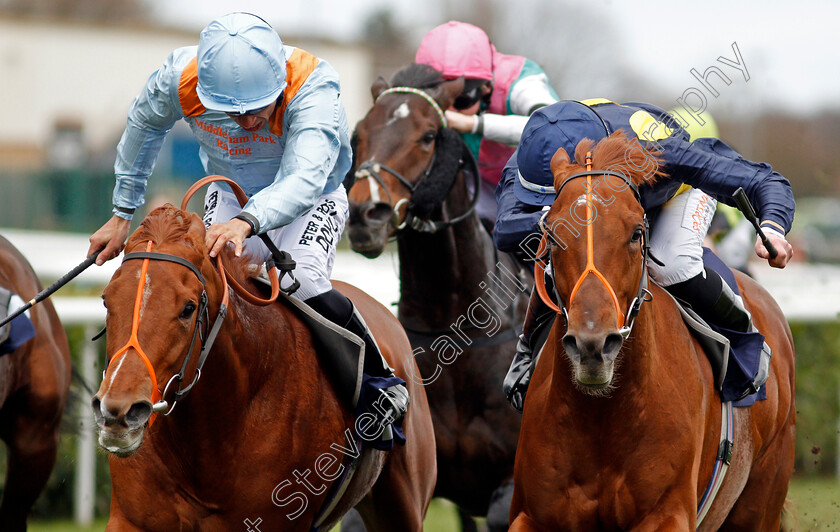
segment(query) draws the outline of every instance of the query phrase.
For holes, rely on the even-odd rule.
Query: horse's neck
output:
[[[494,271],[496,256],[491,238],[482,226],[477,214],[474,210],[467,218],[445,229],[433,234],[406,230],[398,235],[398,245],[400,264],[401,297],[399,307],[400,318],[404,323],[413,324],[420,328],[437,324],[444,329],[454,319],[463,314],[466,308],[484,294],[481,286],[486,286],[488,272]],[[465,174],[460,172],[452,189],[446,199],[443,207],[448,219],[458,216],[469,208],[472,197],[466,183]]]

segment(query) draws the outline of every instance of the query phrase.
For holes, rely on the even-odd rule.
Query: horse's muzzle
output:
[[[576,334],[570,330],[563,338],[562,342],[565,351],[574,369],[574,376],[577,383],[592,390],[600,390],[610,386],[614,375],[615,362],[624,340],[617,330],[604,334],[599,332],[593,333],[580,333]]]
[[[133,404],[127,409],[121,409],[115,405],[108,405],[95,395],[91,404],[97,427],[99,444],[107,451],[121,457],[129,456],[137,450],[142,442],[144,430],[152,413],[152,404],[147,401],[139,401]]]
[[[393,210],[389,203],[368,201],[363,203],[350,203],[349,211],[349,218],[347,228],[352,250],[369,258],[375,258],[383,252],[387,243],[390,227],[389,223],[393,217]]]

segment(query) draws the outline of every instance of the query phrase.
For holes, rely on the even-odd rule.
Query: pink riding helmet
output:
[[[493,55],[495,50],[485,32],[479,28],[471,24],[454,21],[450,21],[431,30],[423,38],[415,56],[415,62],[429,65],[442,72],[444,79],[453,79],[463,76],[469,79],[493,80]]]

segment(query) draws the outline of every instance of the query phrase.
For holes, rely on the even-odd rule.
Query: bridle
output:
[[[166,415],[170,414],[177,402],[187,395],[201,376],[201,370],[227,313],[228,291],[224,291],[223,299],[213,324],[205,336],[209,320],[208,299],[206,292],[206,280],[194,264],[179,256],[151,251],[153,243],[150,239],[144,252],[129,253],[124,256],[123,262],[130,260],[143,260],[133,313],[131,334],[127,343],[115,353],[108,365],[108,369],[132,347],[144,363],[149,373],[153,386],[152,394],[153,414],[149,421],[149,426],[153,423],[157,413],[162,412]],[[177,263],[191,270],[203,285],[196,312],[196,322],[188,348],[179,372],[171,377],[162,392],[158,388],[154,367],[140,344],[138,336],[140,317],[140,309],[150,260],[159,260]],[[201,347],[194,378],[187,386],[182,387],[186,371],[192,358],[197,337],[200,338]],[[177,380],[178,386],[170,406],[168,401],[164,399],[168,394],[170,388]]]
[[[610,283],[594,264],[593,220],[592,201],[592,176],[612,176],[622,179],[633,192],[636,199],[641,204],[641,199],[638,186],[622,173],[606,170],[592,171],[591,166],[591,151],[586,154],[587,170],[568,176],[556,190],[558,198],[564,186],[574,179],[586,177],[587,239],[587,260],[585,268],[573,288],[569,298],[568,307],[572,304],[573,300],[584,280],[591,274],[595,276],[607,290],[615,306],[617,327],[622,338],[628,338],[643,302],[652,300],[652,295],[648,288],[648,276],[646,262],[650,256],[649,245],[649,227],[647,217],[643,215],[642,253],[641,257],[642,273],[636,294],[626,313],[622,312],[618,299]],[[540,227],[542,234],[535,264],[535,287],[542,301],[558,314],[562,315],[568,326],[568,311],[566,305],[559,306],[549,295],[545,285],[545,272],[549,265],[550,246],[559,241],[552,229],[544,224],[547,213],[540,219]]]
[[[356,181],[367,178],[373,181],[387,193],[389,205],[393,205],[392,209],[391,222],[398,232],[410,227],[416,232],[434,233],[463,221],[474,211],[478,201],[480,185],[480,179],[477,163],[469,149],[462,148],[462,152],[466,152],[472,165],[473,183],[474,193],[469,205],[465,211],[457,216],[446,221],[436,221],[416,216],[411,210],[410,197],[414,196],[418,189],[429,185],[436,161],[436,151],[432,153],[432,158],[420,178],[414,183],[405,178],[401,173],[386,165],[370,160],[365,161],[360,164],[354,175]],[[388,94],[398,93],[413,94],[421,97],[429,103],[435,111],[443,128],[447,128],[448,124],[443,111],[438,103],[428,94],[424,91],[413,87],[392,87],[380,93],[373,104],[376,105],[382,97]],[[395,205],[393,202],[391,192],[384,182],[380,174],[383,170],[389,173],[411,193],[409,198],[400,199]],[[405,217],[400,221],[400,208],[408,202]],[[463,167],[464,161],[462,156],[455,173]],[[442,129],[438,129],[438,138],[441,138]],[[372,192],[375,184],[370,183]]]
[[[216,263],[222,284],[222,299],[213,325],[209,326],[209,312],[206,280],[197,266],[183,257],[166,253],[152,252],[153,241],[149,240],[145,251],[128,253],[123,257],[123,264],[129,260],[143,260],[133,312],[131,333],[128,342],[114,354],[103,374],[103,378],[109,367],[133,348],[144,363],[150,376],[153,388],[151,398],[153,413],[149,420],[150,427],[159,412],[168,417],[178,402],[188,395],[201,376],[201,372],[228,311],[230,286],[244,299],[250,303],[263,306],[273,303],[279,295],[281,280],[287,274],[297,283],[291,273],[295,263],[290,260],[277,262],[271,260],[265,264],[268,272],[276,268],[281,273],[269,276],[271,284],[271,294],[268,299],[262,299],[251,294],[232,277],[227,276],[220,254],[216,256]],[[141,346],[138,338],[140,311],[150,260],[172,262],[188,268],[203,286],[195,314],[196,320],[190,342],[179,371],[170,378],[162,393],[158,387],[156,373],[153,365]],[[237,183],[223,176],[207,176],[194,184],[186,193],[181,204],[181,209],[186,210],[189,200],[198,189],[212,181],[223,181],[230,185],[242,206],[246,203],[247,197]],[[197,337],[201,343],[194,377],[188,385],[183,385],[186,372],[194,353]],[[170,388],[178,382],[170,403],[167,399]]]

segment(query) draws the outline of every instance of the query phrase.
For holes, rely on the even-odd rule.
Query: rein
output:
[[[293,287],[297,282],[291,273],[295,263],[282,254],[279,266],[272,260],[266,263],[267,271],[275,269],[281,270],[279,276],[269,274],[271,285],[271,294],[268,299],[262,299],[250,293],[233,278],[227,275],[220,255],[216,255],[216,264],[222,284],[222,298],[215,320],[208,333],[209,313],[206,280],[196,265],[180,256],[165,253],[151,252],[153,242],[149,240],[145,251],[129,253],[124,256],[123,262],[130,260],[143,260],[133,313],[131,334],[127,343],[115,353],[108,364],[108,368],[132,348],[140,357],[147,369],[153,385],[151,398],[153,414],[148,421],[151,427],[158,413],[168,416],[174,409],[178,401],[186,397],[201,377],[201,371],[228,311],[229,295],[229,286],[246,301],[256,305],[265,306],[274,302],[279,295],[281,279],[288,274],[294,280]],[[157,383],[157,379],[154,367],[142,348],[138,336],[140,317],[140,309],[147,277],[148,267],[151,260],[167,261],[181,265],[193,272],[202,285],[202,289],[196,314],[196,321],[191,340],[179,372],[171,377],[161,393]],[[247,197],[237,183],[225,177],[214,175],[205,177],[194,184],[186,193],[181,204],[181,209],[186,210],[187,204],[194,193],[203,186],[214,181],[223,181],[230,185],[242,206],[247,202]],[[185,375],[193,355],[197,337],[201,345],[194,378],[185,388],[183,385]],[[177,386],[171,404],[167,399],[170,388],[177,381]]]
[[[556,190],[557,197],[563,189],[571,180],[586,177],[587,233],[587,260],[585,268],[573,288],[567,306],[571,306],[575,296],[586,277],[590,274],[594,275],[606,288],[615,306],[617,327],[622,338],[628,338],[643,302],[651,300],[652,296],[648,289],[648,277],[646,262],[649,256],[649,233],[647,217],[643,217],[644,223],[642,249],[642,274],[636,294],[626,313],[622,313],[616,294],[606,277],[599,271],[594,262],[593,212],[590,206],[592,202],[592,175],[613,176],[622,179],[634,193],[636,200],[640,202],[640,194],[637,186],[622,173],[609,171],[591,171],[591,152],[586,152],[586,171],[573,174],[566,178]],[[553,233],[552,229],[544,225],[548,210],[539,223],[542,234],[537,254],[538,258],[535,264],[535,286],[539,296],[547,306],[562,316],[568,325],[568,311],[566,305],[558,306],[549,295],[545,285],[545,272],[549,265],[547,258],[551,244],[559,241]]]
[[[408,227],[418,232],[429,233],[435,233],[458,223],[462,221],[472,214],[478,202],[480,187],[480,178],[478,170],[478,165],[471,151],[465,148],[461,142],[462,151],[467,153],[472,167],[474,194],[467,209],[462,213],[455,217],[446,221],[435,221],[419,217],[412,213],[411,204],[407,208],[406,214],[401,223],[399,210],[409,199],[401,199],[394,205],[391,192],[379,173],[384,170],[393,176],[409,191],[412,197],[421,188],[429,185],[432,174],[436,167],[437,160],[435,152],[422,175],[414,184],[397,171],[386,165],[369,160],[360,164],[354,175],[356,180],[367,178],[375,181],[378,186],[385,190],[388,197],[388,203],[393,205],[391,223],[398,232]],[[438,129],[438,139],[443,139],[443,130],[449,126],[439,104],[428,94],[424,91],[413,87],[394,87],[381,92],[374,104],[378,103],[381,98],[387,94],[397,93],[412,94],[420,96],[432,106],[438,116],[443,129]],[[455,174],[464,166],[463,157],[459,159]],[[373,195],[374,187],[372,182],[371,189]]]

